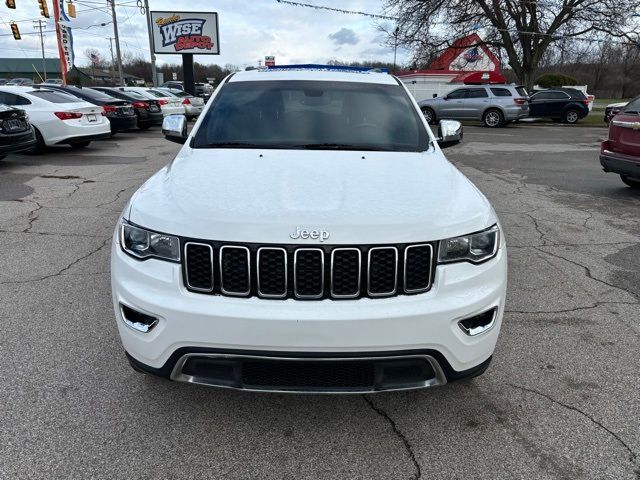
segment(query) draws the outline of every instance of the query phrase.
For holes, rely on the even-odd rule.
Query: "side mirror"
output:
[[[463,128],[460,122],[452,120],[440,120],[438,130],[438,143],[441,148],[444,148],[458,144],[463,139]]]
[[[433,93],[432,96],[432,98],[437,98],[438,94],[437,93]]]
[[[187,121],[185,115],[177,114],[165,116],[162,125],[162,132],[166,139],[175,143],[184,144],[187,138]]]

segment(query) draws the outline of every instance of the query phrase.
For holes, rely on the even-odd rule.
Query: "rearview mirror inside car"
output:
[[[187,138],[187,120],[185,115],[177,114],[167,116],[163,119],[162,128],[162,132],[166,139],[173,142],[184,144]]]
[[[452,120],[440,120],[438,128],[438,136],[437,140],[440,147],[445,148],[459,143],[463,137],[463,128],[460,122]]]

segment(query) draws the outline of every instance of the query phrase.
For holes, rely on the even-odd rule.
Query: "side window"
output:
[[[492,92],[494,96],[501,97],[508,97],[512,96],[511,92],[508,89],[504,88],[491,88],[491,92]]]
[[[488,94],[484,88],[477,88],[475,89],[470,89],[469,88],[468,93],[466,98],[484,98],[488,97]]]
[[[465,98],[467,93],[467,89],[458,89],[448,93],[446,98],[453,99],[460,99]]]
[[[548,100],[550,97],[549,98],[549,93],[545,92],[535,93],[531,98],[531,100],[536,101],[544,100]]]
[[[637,113],[640,109],[640,98],[636,98],[636,99],[629,102],[624,108],[623,106],[622,112]],[[0,103],[2,103],[1,99]]]
[[[4,103],[4,104],[13,106],[20,105],[28,105],[32,103],[29,100],[21,96],[14,94],[6,92],[0,92],[0,103]]]
[[[550,99],[556,100],[569,99],[570,97],[569,95],[564,92],[549,92],[548,94]]]

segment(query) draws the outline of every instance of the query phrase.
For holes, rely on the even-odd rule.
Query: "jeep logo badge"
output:
[[[328,231],[324,230],[320,230],[314,229],[313,230],[303,229],[298,226],[295,232],[289,234],[290,238],[295,240],[300,239],[309,239],[318,240],[322,242],[329,239],[330,235]]]

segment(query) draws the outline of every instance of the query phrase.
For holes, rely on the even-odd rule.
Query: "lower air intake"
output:
[[[387,390],[398,390],[429,387],[446,383],[446,378],[436,360],[428,355],[413,355],[402,357],[345,358],[296,358],[264,357],[223,354],[194,354],[186,354],[176,364],[171,376],[173,380],[227,388],[261,391],[336,393],[358,393]]]

